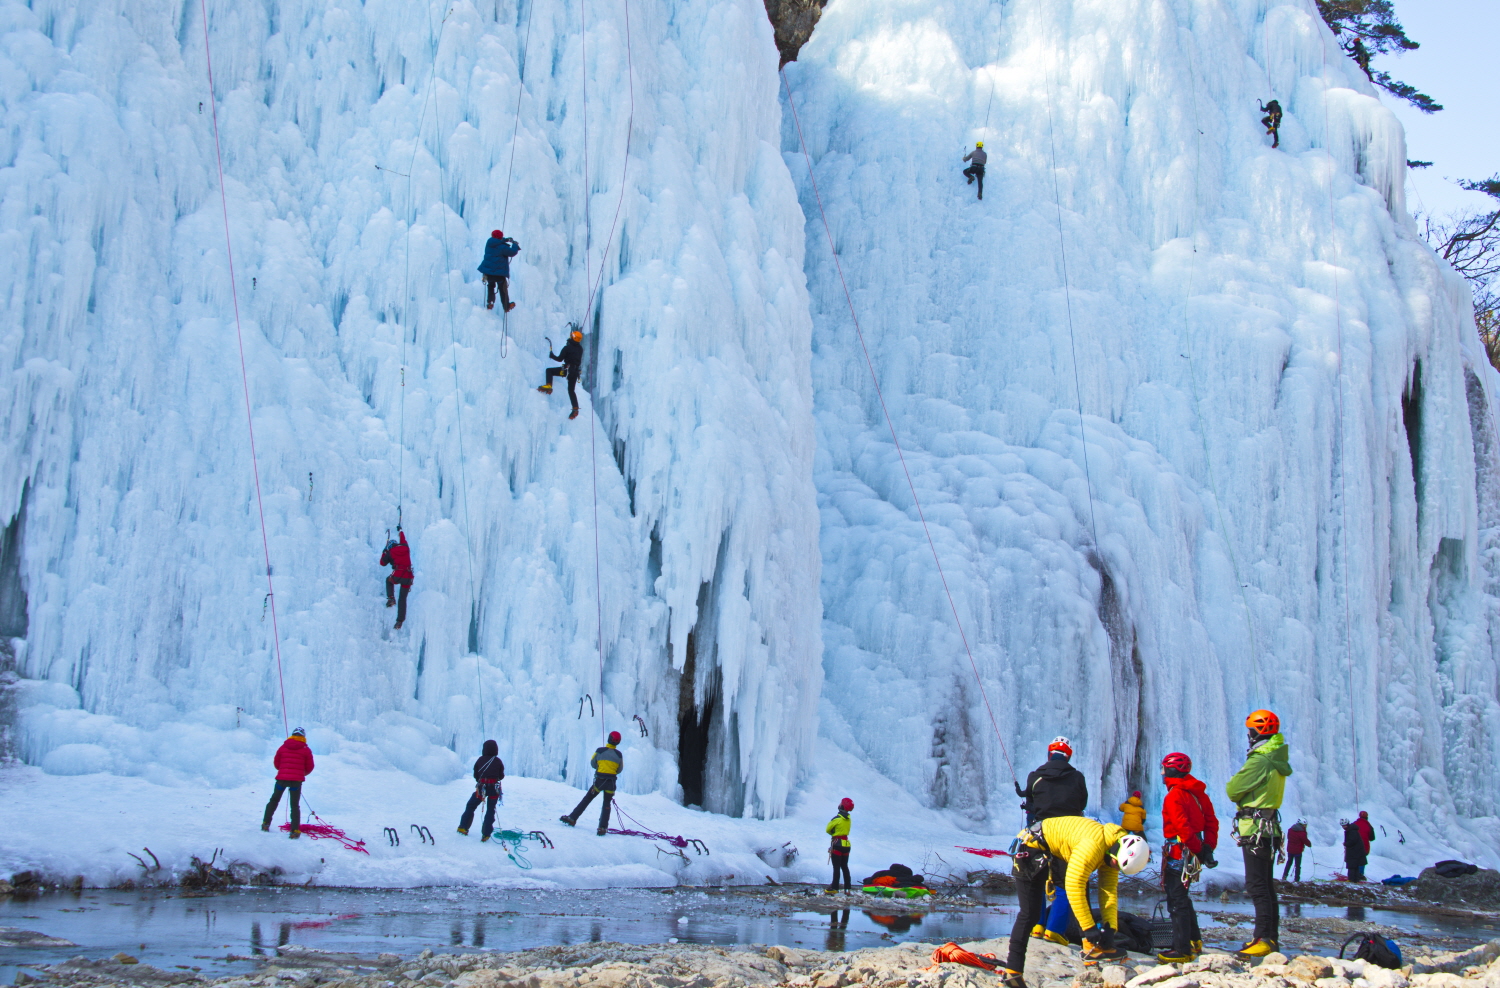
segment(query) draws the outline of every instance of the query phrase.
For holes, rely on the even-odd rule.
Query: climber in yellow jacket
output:
[[[1018,834],[1025,847],[1044,852],[1050,861],[1018,856],[1014,866],[1019,909],[1010,938],[1007,965],[1001,973],[1004,988],[1025,988],[1023,976],[1029,934],[1042,910],[1048,880],[1055,864],[1059,870],[1065,865],[1064,891],[1082,931],[1085,964],[1125,957],[1125,952],[1114,946],[1114,933],[1118,923],[1118,877],[1140,873],[1149,862],[1150,848],[1144,838],[1114,824],[1105,824],[1083,816],[1064,816],[1045,819]],[[1101,915],[1097,922],[1088,901],[1088,880],[1097,871]],[[1023,861],[1039,862],[1029,869]]]
[[[850,812],[855,808],[852,799],[845,797],[840,801],[838,812],[824,829],[831,839],[829,853],[833,869],[833,878],[827,893],[836,895],[841,876],[846,893],[852,893],[852,879],[848,864],[851,848],[849,837],[851,830]]]
[[[1122,814],[1122,821],[1121,826],[1127,831],[1144,836],[1146,811],[1142,800],[1140,791],[1133,791],[1128,799],[1121,803],[1119,809]]]

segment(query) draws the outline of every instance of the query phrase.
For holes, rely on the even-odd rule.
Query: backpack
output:
[[[1165,943],[1157,944],[1156,923],[1134,913],[1121,910],[1118,913],[1118,928],[1116,932],[1116,946],[1132,952],[1153,954],[1156,950],[1170,948],[1170,923],[1168,923],[1168,935]]]
[[[1398,969],[1402,967],[1403,961],[1399,947],[1394,941],[1372,933],[1356,933],[1346,940],[1340,949],[1339,958],[1343,960],[1345,951],[1349,945],[1357,941],[1359,945],[1353,957],[1388,969]]]
[[[1476,865],[1450,859],[1438,862],[1434,865],[1432,870],[1439,876],[1445,878],[1456,878],[1474,874],[1479,870]]]

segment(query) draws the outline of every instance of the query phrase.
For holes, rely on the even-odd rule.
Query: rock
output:
[[[1115,988],[1115,986],[1124,986],[1132,976],[1130,972],[1126,967],[1118,965],[1105,965],[1099,969],[1101,981],[1108,988]]]
[[[1451,904],[1462,904],[1485,909],[1500,908],[1500,872],[1484,868],[1471,875],[1443,879],[1430,867],[1422,870],[1416,883],[1408,887],[1419,898]]]
[[[1500,957],[1500,940],[1494,940],[1464,951],[1439,954],[1414,959],[1412,963],[1412,971],[1414,975],[1442,972],[1447,973],[1455,973],[1469,967],[1487,965]]]
[[[1199,988],[1200,983],[1197,979],[1184,975],[1180,975],[1158,983],[1158,988]]]
[[[139,960],[135,957],[122,952],[112,955],[110,959],[119,964],[128,965],[138,964]]]
[[[1317,988],[1351,988],[1351,982],[1347,979],[1339,976],[1316,979],[1314,983]]]
[[[9,927],[0,927],[0,945],[22,947],[76,947],[77,945],[65,939],[50,936],[39,932]]]
[[[1101,972],[1091,967],[1086,967],[1076,975],[1072,982],[1073,988],[1095,988],[1095,986],[1102,986],[1104,982]]]
[[[1446,972],[1436,972],[1438,973],[1420,974],[1414,975],[1410,980],[1412,985],[1422,988],[1465,988],[1467,981],[1457,974]]]
[[[1261,964],[1288,965],[1288,959],[1285,954],[1279,951],[1274,951],[1264,956],[1261,960]]]
[[[1183,967],[1183,972],[1207,972],[1223,974],[1244,972],[1248,966],[1245,961],[1233,955],[1225,953],[1208,953],[1202,955],[1195,961]]]
[[[1157,965],[1131,978],[1126,984],[1126,988],[1142,988],[1146,986],[1157,985],[1179,975],[1181,970],[1175,965]]]
[[[1325,958],[1307,955],[1300,955],[1287,964],[1287,975],[1301,980],[1314,982],[1333,977],[1335,972],[1331,963]]]
[[[15,887],[8,882],[0,881],[0,895],[12,895]],[[19,980],[20,974],[16,983],[24,983]]]

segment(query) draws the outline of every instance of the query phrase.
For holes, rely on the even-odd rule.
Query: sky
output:
[[[1374,64],[1399,80],[1410,83],[1445,106],[1445,110],[1428,115],[1386,93],[1382,95],[1406,127],[1409,159],[1433,161],[1432,168],[1411,171],[1407,188],[1410,210],[1440,216],[1463,209],[1488,210],[1496,207],[1492,198],[1458,189],[1455,179],[1481,179],[1500,173],[1500,98],[1495,69],[1495,45],[1500,36],[1500,0],[1395,0],[1396,16],[1421,49],[1395,57],[1383,55]]]

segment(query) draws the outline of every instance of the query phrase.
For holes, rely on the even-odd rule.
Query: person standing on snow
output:
[[[854,807],[852,799],[845,797],[840,802],[837,814],[832,818],[825,828],[825,832],[830,836],[829,856],[832,863],[833,875],[830,887],[826,890],[828,894],[837,894],[841,874],[846,893],[852,893],[852,879],[848,863],[851,850],[849,836],[851,829],[850,813]]]
[[[1292,774],[1287,743],[1280,732],[1279,718],[1271,711],[1261,709],[1250,714],[1246,721],[1249,738],[1249,750],[1244,764],[1226,785],[1227,796],[1237,807],[1235,818],[1235,841],[1242,849],[1245,871],[1245,891],[1254,903],[1255,916],[1254,937],[1242,947],[1240,954],[1247,957],[1260,957],[1277,950],[1279,942],[1279,906],[1275,887],[1274,864],[1283,840],[1279,817],[1286,779]]]
[[[1367,864],[1371,843],[1374,837],[1374,829],[1368,819],[1368,811],[1361,811],[1357,820],[1352,824],[1341,820],[1344,832],[1344,847],[1347,878],[1350,882],[1365,882],[1365,868]]]
[[[497,804],[502,793],[501,784],[505,776],[504,764],[498,755],[498,743],[493,740],[487,740],[483,743],[481,756],[474,762],[473,773],[477,788],[469,798],[456,831],[467,837],[477,808],[481,802],[486,802],[486,810],[481,829],[481,842],[489,842],[493,829]]]
[[[1204,784],[1191,775],[1192,760],[1185,753],[1175,752],[1166,756],[1160,765],[1167,792],[1163,802],[1163,834],[1167,843],[1164,854],[1162,879],[1173,927],[1172,947],[1157,955],[1160,964],[1187,963],[1202,953],[1202,936],[1188,889],[1200,864],[1210,868],[1218,866],[1214,855],[1218,837],[1218,822]]]
[[[1126,951],[1115,946],[1114,934],[1118,926],[1118,876],[1135,875],[1149,864],[1150,848],[1143,837],[1129,833],[1116,824],[1104,824],[1084,816],[1060,816],[1039,821],[1017,835],[1026,848],[1045,853],[1039,858],[1017,858],[1014,867],[1019,909],[1009,940],[1009,952],[1005,966],[999,972],[1003,988],[1025,988],[1023,975],[1030,932],[1041,912],[1054,864],[1065,869],[1063,889],[1082,930],[1083,958],[1086,964],[1126,957]],[[1088,903],[1089,879],[1096,872],[1101,915],[1097,923]],[[1029,868],[1022,860],[1038,862]]]
[[[1073,753],[1069,740],[1065,737],[1057,737],[1048,745],[1048,761],[1030,773],[1024,788],[1017,784],[1016,793],[1024,800],[1023,807],[1026,811],[1028,824],[1058,816],[1083,816],[1087,805],[1088,793],[1085,777],[1069,763]]]
[[[299,839],[301,835],[300,800],[302,785],[315,766],[313,754],[307,744],[305,731],[299,727],[283,742],[274,756],[273,763],[277,771],[273,793],[265,808],[261,831],[269,831],[273,816],[285,791],[290,790],[291,839]]]
[[[963,171],[969,185],[978,182],[977,198],[982,201],[983,195],[983,186],[987,157],[983,142],[979,140],[976,144],[975,149],[964,156],[963,161],[973,163]]]
[[[515,304],[509,300],[508,281],[510,273],[510,259],[519,253],[520,245],[513,239],[505,237],[501,230],[495,229],[486,244],[483,258],[478,270],[483,276],[487,289],[487,309],[493,309],[497,290],[500,296],[504,312],[508,312],[515,308]]]
[[[408,595],[414,579],[409,548],[403,530],[398,526],[398,540],[389,540],[380,559],[380,566],[392,566],[392,572],[386,579],[387,607],[398,607],[394,629],[399,630],[403,625],[406,615]],[[395,587],[398,583],[401,588],[398,602],[395,595]]]
[[[606,745],[599,747],[591,758],[591,767],[596,771],[593,783],[583,798],[570,814],[559,817],[560,821],[571,827],[576,825],[576,821],[596,796],[602,793],[603,799],[597,832],[598,837],[607,835],[612,802],[616,789],[617,777],[623,766],[623,755],[616,749],[622,738],[618,731],[612,731],[608,736]]]
[[[1294,881],[1300,883],[1300,869],[1303,853],[1312,843],[1308,837],[1305,820],[1300,819],[1286,831],[1286,861],[1280,881],[1286,882],[1288,873],[1294,874]]]
[[[570,339],[563,347],[560,354],[548,353],[551,359],[560,361],[561,366],[546,368],[546,382],[536,390],[551,395],[553,387],[552,381],[555,376],[566,376],[569,396],[572,404],[571,420],[579,415],[579,407],[576,391],[576,384],[579,374],[583,351],[582,344],[583,334],[578,324],[571,324]]]
[[[1121,826],[1126,830],[1144,836],[1146,812],[1141,796],[1140,791],[1133,791],[1130,796],[1118,807],[1123,816]]]

